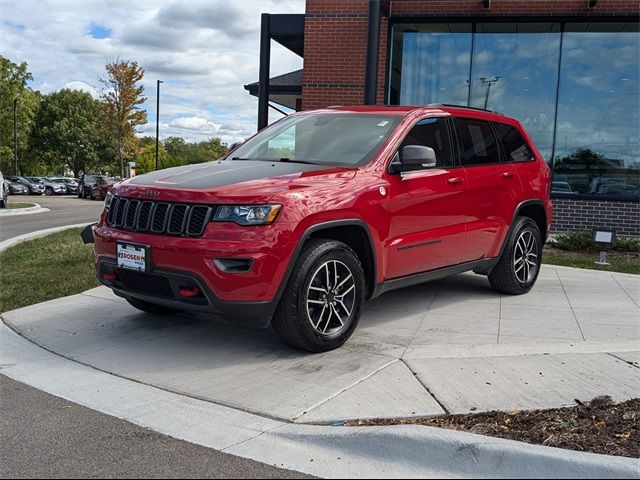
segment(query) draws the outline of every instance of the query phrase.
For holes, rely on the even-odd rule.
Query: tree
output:
[[[141,148],[136,157],[136,174],[141,174],[150,172],[155,170],[155,138],[153,144],[149,143]],[[161,169],[179,165],[174,159],[169,156],[162,145],[161,143],[159,146],[158,156],[159,168]]]
[[[17,64],[0,55],[0,170],[4,172],[15,172],[14,157],[14,142],[13,131],[14,127],[13,112],[14,100],[17,100],[17,133],[18,157],[22,163],[27,151],[28,139],[34,120],[40,97],[39,93],[34,91],[28,87],[28,81],[33,79],[26,62]]]
[[[192,151],[187,159],[187,163],[199,163],[216,160],[224,155],[228,152],[228,147],[224,144],[223,144],[219,138],[211,138],[211,139],[193,145]]]
[[[190,149],[190,145],[186,143],[184,139],[179,137],[167,137],[163,142],[164,147],[168,155],[180,162],[181,165],[187,163],[187,159]]]
[[[134,158],[138,144],[135,135],[135,127],[147,123],[147,111],[139,107],[148,99],[144,95],[144,87],[137,84],[144,78],[144,69],[134,61],[123,61],[117,60],[105,65],[107,76],[100,79],[105,88],[102,94],[102,98],[104,102],[108,128],[120,163],[121,174],[124,178],[124,158]]]
[[[53,171],[60,173],[66,168],[71,169],[76,177],[90,169],[102,169],[109,161],[108,147],[105,138],[102,133],[102,108],[99,101],[93,99],[90,94],[75,90],[64,89],[57,92],[44,96],[37,117],[37,121],[30,139],[31,148],[46,165]]]

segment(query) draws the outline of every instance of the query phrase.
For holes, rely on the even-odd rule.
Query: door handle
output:
[[[514,173],[509,171],[507,171],[502,173],[502,177],[506,179],[512,178],[514,175]]]
[[[448,179],[448,183],[451,184],[460,184],[464,182],[464,179],[460,177],[455,177]]]

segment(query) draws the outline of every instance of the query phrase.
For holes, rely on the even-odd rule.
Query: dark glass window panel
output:
[[[640,124],[639,120],[640,100],[639,94],[640,42],[636,23],[629,27],[626,23],[607,24],[614,32],[603,32],[603,25],[589,23],[579,27],[567,25],[568,32],[564,33],[554,163],[554,181],[567,183],[575,193],[611,197],[640,198],[640,149],[639,140]]]
[[[390,99],[392,103],[406,105],[419,105],[433,103],[449,103],[467,105],[468,99],[468,81],[471,58],[472,33],[470,24],[425,24],[421,25],[402,25],[394,27],[392,55]]]
[[[449,167],[454,165],[447,125],[444,119],[431,118],[419,122],[411,130],[402,143],[401,148],[410,145],[426,146],[432,148],[436,154],[436,167]]]
[[[509,162],[517,162],[530,161],[533,159],[533,155],[529,147],[524,139],[517,129],[509,125],[497,123],[494,123],[497,138],[506,156],[506,160]]]
[[[461,152],[460,153],[463,166],[468,166],[499,163],[498,149],[489,123],[481,120],[458,118],[456,121]]]
[[[479,23],[476,27],[476,32],[471,83],[471,106],[495,110],[518,119],[528,131],[547,160],[551,159],[553,140],[553,132],[560,46],[560,25],[556,23]]]

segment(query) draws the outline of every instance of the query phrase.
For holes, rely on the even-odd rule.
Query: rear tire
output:
[[[489,281],[493,289],[502,293],[517,295],[528,293],[535,283],[539,274],[542,261],[543,242],[539,228],[535,221],[528,217],[518,217],[498,262],[488,276]]]
[[[363,268],[355,252],[347,245],[341,242],[327,239],[311,239],[303,248],[297,260],[275,314],[272,323],[275,331],[285,342],[295,347],[312,352],[324,352],[338,348],[348,340],[357,326],[362,312],[365,293],[365,282]]]
[[[51,187],[47,187],[45,191],[45,195],[48,196],[52,196],[54,193],[53,189]]]
[[[133,298],[128,298],[126,299],[129,304],[137,309],[147,313],[163,315],[174,313],[177,311],[171,308],[160,305],[150,303],[139,299]]]

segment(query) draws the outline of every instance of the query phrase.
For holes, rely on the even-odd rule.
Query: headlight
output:
[[[252,225],[267,225],[273,223],[278,214],[281,209],[282,205],[262,205],[258,206],[222,206],[217,209],[213,217],[213,221],[224,222],[233,222],[243,226]]]
[[[110,207],[114,196],[111,192],[107,192],[107,193],[105,196],[105,209],[108,210],[109,210]]]

